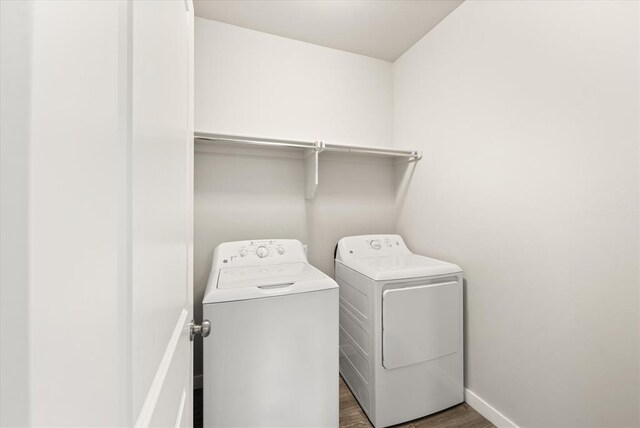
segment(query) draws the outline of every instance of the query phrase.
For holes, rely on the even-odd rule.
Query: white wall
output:
[[[0,2],[2,21],[2,95],[1,112],[2,134],[2,256],[1,339],[2,382],[0,418],[1,426],[126,426],[128,400],[124,365],[127,358],[122,299],[119,278],[119,257],[121,184],[124,170],[118,159],[124,151],[121,136],[121,90],[127,88],[121,72],[126,65],[121,59],[124,23],[127,9],[125,2]]]
[[[424,149],[425,157],[414,174],[397,226],[413,250],[454,262],[466,269],[466,386],[520,426],[639,426],[639,421],[638,239],[639,227],[638,2],[540,2],[466,1],[394,64],[394,145]]]
[[[32,4],[28,2],[2,2],[0,4],[0,217],[0,380],[0,426],[7,427],[25,426],[29,424],[29,368],[25,357],[28,353],[29,336],[28,297],[28,184],[28,169],[30,108],[29,83],[31,56]]]
[[[390,147],[392,134],[391,63],[197,18],[195,45],[195,130],[248,135]],[[333,249],[340,236],[362,233],[392,232],[395,225],[394,198],[394,165],[383,159],[321,155],[319,191],[313,202],[304,200],[304,164],[300,151],[241,150],[218,146],[214,148],[199,145],[195,159],[195,238],[194,295],[196,318],[200,319],[200,305],[208,277],[213,249],[221,242],[265,237],[296,238],[309,245],[310,261],[330,275],[333,271]],[[201,373],[201,343],[196,341],[195,374]]]
[[[388,62],[267,34],[196,17],[196,67],[195,122],[196,130],[256,136],[309,140],[322,140],[326,142],[381,146],[390,146],[392,137],[391,66]]]
[[[121,282],[119,245],[125,226],[121,221],[125,191],[123,120],[126,103],[125,54],[122,44],[125,40],[127,5],[123,2],[70,2],[35,2],[33,8],[30,138],[29,143],[29,311],[29,350],[31,423],[35,426],[84,426],[101,424],[106,426],[127,425],[127,405],[125,366],[128,355],[125,328],[125,283]]]

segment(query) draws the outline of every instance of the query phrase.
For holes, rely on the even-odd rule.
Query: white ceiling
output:
[[[444,18],[463,2],[462,0],[264,0],[194,0],[196,15],[201,17],[298,40],[390,61],[394,61],[440,22]]]

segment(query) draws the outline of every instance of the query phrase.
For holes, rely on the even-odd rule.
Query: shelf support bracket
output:
[[[305,199],[308,200],[314,199],[316,195],[319,182],[319,154],[324,150],[325,144],[321,141],[315,141],[312,149],[307,151],[304,158],[305,166]]]

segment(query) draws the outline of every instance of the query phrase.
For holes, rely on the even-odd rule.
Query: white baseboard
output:
[[[193,380],[193,389],[202,389],[203,387],[203,375],[194,375]]]
[[[519,428],[517,425],[480,397],[468,389],[465,389],[465,401],[483,416],[499,428]]]

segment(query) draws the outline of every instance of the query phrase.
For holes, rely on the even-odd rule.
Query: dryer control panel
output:
[[[339,241],[337,255],[338,259],[346,257],[359,258],[380,257],[411,254],[405,243],[400,235],[363,235],[343,238]]]
[[[214,251],[212,266],[212,270],[230,267],[260,266],[299,262],[308,263],[303,244],[300,241],[291,239],[263,239],[257,240],[229,242],[218,245]]]

